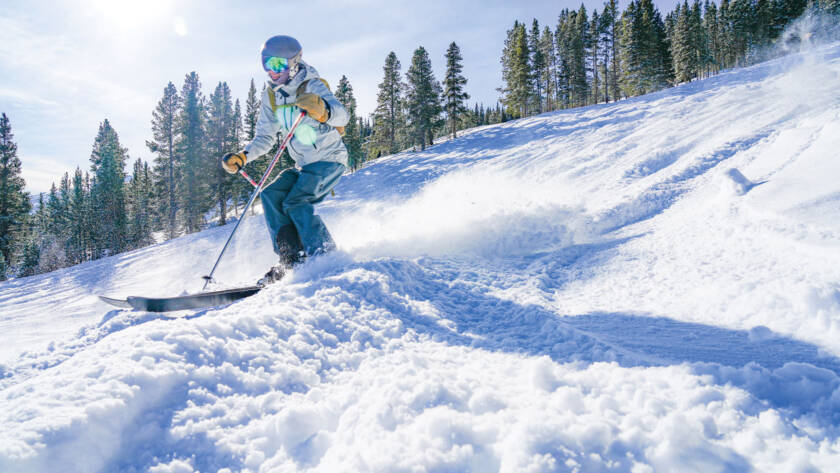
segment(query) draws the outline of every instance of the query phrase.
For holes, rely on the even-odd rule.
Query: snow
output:
[[[232,226],[219,227],[122,255],[0,285],[0,472],[232,472],[350,471],[649,472],[832,471],[840,461],[840,165],[840,44],[832,44],[635,99],[533,117],[471,130],[426,150],[387,157],[345,178],[319,210],[339,244],[339,251],[312,260],[283,282],[228,306],[184,313],[182,318],[112,309],[95,296],[168,295],[198,291]],[[274,260],[261,215],[247,216],[216,274],[223,285],[251,284]]]

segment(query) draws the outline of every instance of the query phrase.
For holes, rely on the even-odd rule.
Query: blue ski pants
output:
[[[262,191],[261,196],[266,221],[275,252],[281,254],[276,237],[280,228],[291,223],[295,226],[306,254],[311,256],[323,252],[329,251],[335,248],[335,243],[321,218],[314,214],[314,204],[321,202],[335,186],[347,168],[341,163],[321,161],[305,165],[299,170],[294,168],[286,169]]]

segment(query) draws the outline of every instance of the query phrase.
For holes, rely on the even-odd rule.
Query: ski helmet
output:
[[[265,71],[271,70],[272,68],[269,62],[272,58],[279,58],[284,59],[290,73],[290,77],[294,77],[297,71],[301,57],[302,48],[299,42],[290,36],[280,35],[269,38],[262,47],[261,54],[261,63]]]

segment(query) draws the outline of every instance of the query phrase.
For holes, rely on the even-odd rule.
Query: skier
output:
[[[287,133],[302,109],[306,115],[295,131],[294,135],[287,148],[297,167],[284,170],[275,180],[265,187],[260,196],[274,251],[279,255],[279,264],[271,268],[257,284],[261,286],[277,281],[292,267],[303,262],[306,257],[327,252],[335,248],[335,243],[321,218],[314,214],[314,204],[321,202],[332,190],[346,169],[348,154],[339,131],[347,124],[349,117],[347,111],[331,92],[314,68],[301,59],[302,48],[297,40],[289,36],[278,35],[268,39],[262,47],[261,62],[269,77],[262,99],[261,109],[254,138],[240,152],[224,154],[222,165],[226,172],[235,174],[244,166],[248,158],[256,159],[269,151],[275,143],[278,132]]]

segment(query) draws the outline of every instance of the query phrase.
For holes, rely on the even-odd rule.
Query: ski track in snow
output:
[[[95,295],[169,295],[197,290],[231,227],[220,227],[122,255],[0,285],[0,471],[134,472],[411,471],[593,472],[714,471],[831,471],[840,461],[840,192],[835,179],[840,173],[840,43],[634,99],[543,115],[470,130],[426,149],[385,158],[341,180],[336,195],[319,209],[341,247],[338,252],[311,260],[282,283],[226,307],[186,312],[179,318],[107,308]],[[217,274],[229,286],[253,282],[273,260],[261,216],[247,217]]]

